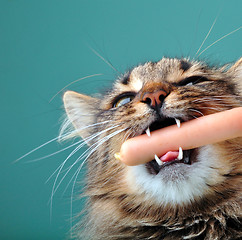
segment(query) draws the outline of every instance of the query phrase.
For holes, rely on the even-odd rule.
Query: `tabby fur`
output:
[[[242,200],[242,137],[194,149],[191,156],[192,161],[191,165],[179,163],[165,167],[156,175],[148,171],[147,165],[127,166],[114,158],[114,154],[119,151],[122,143],[127,139],[144,133],[145,129],[159,118],[179,118],[182,122],[202,116],[242,106],[242,58],[234,64],[220,67],[210,66],[204,62],[191,60],[184,58],[163,58],[157,62],[147,62],[136,67],[119,78],[113,85],[112,89],[98,99],[70,91],[64,93],[64,103],[68,118],[67,122],[74,126],[76,130],[70,133],[72,137],[79,135],[86,141],[90,148],[90,155],[87,159],[87,166],[86,195],[88,196],[85,220],[75,226],[76,239],[103,239],[107,240],[124,239],[148,239],[155,240],[162,239],[166,240],[179,239],[242,239]],[[151,108],[147,103],[142,100],[143,93],[155,91],[162,88],[166,93],[162,106],[158,109]]]

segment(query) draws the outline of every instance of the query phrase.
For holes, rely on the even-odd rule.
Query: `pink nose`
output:
[[[142,96],[142,101],[146,103],[152,107],[161,106],[166,96],[167,95],[165,91],[161,90],[159,90],[155,92],[150,92],[144,93],[143,98]]]

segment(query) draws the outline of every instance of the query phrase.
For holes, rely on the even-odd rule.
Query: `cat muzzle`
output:
[[[149,172],[150,173],[156,175],[164,168],[171,165],[176,164],[186,164],[190,165],[192,163],[191,158],[191,154],[194,150],[183,150],[179,147],[179,151],[170,151],[163,155],[164,156],[159,156],[155,155],[153,160],[145,164]],[[143,133],[143,134],[147,134],[149,137],[151,134],[151,132],[156,130],[170,126],[176,124],[178,128],[180,127],[182,120],[175,118],[161,118],[158,120],[153,122]]]

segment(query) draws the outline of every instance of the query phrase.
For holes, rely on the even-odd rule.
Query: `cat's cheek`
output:
[[[146,117],[147,119],[152,116],[152,112],[150,108],[149,109],[148,105],[140,102],[135,102],[137,103],[134,103],[133,107],[136,111],[136,114],[133,116],[135,116],[134,120],[135,122],[135,118],[139,118],[142,117],[142,121],[146,122],[145,121],[147,120],[143,117]],[[154,118],[153,116],[152,121]]]
[[[187,110],[189,107],[188,102],[187,100],[183,100],[178,98],[177,93],[171,93],[166,99],[163,104],[161,110],[161,114],[163,114],[165,116],[173,118],[188,119],[187,112],[188,112]]]
[[[115,157],[114,156],[114,154],[120,151],[121,146],[125,139],[127,138],[128,134],[129,133],[123,132],[120,133],[112,138],[110,141],[110,145],[111,147],[109,151],[112,151],[110,152],[111,156]]]
[[[200,153],[198,157],[198,161],[202,163],[202,166],[208,170],[204,170],[203,177],[206,181],[206,184],[210,186],[214,186],[223,182],[225,180],[224,179],[223,175],[228,173],[231,171],[231,167],[228,163],[223,156],[222,152],[219,151],[219,144],[214,144],[216,145],[207,145],[200,148],[201,149]]]

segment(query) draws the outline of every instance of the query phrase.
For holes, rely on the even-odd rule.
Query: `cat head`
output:
[[[203,62],[191,61],[187,59],[175,59],[163,58],[157,62],[148,62],[136,67],[119,78],[113,85],[112,89],[100,98],[94,98],[70,91],[64,93],[64,103],[68,118],[66,127],[70,122],[75,128],[71,136],[80,135],[89,146],[89,151],[83,160],[88,163],[88,195],[93,196],[107,197],[119,201],[122,206],[137,206],[142,203],[148,206],[167,206],[171,207],[186,206],[203,201],[215,203],[231,197],[237,190],[242,169],[241,162],[241,139],[233,140],[189,150],[183,153],[187,160],[160,168],[154,161],[146,164],[131,167],[125,165],[114,158],[114,154],[119,151],[122,144],[126,139],[142,134],[149,127],[151,131],[175,124],[175,118],[183,122],[202,116],[241,106],[242,84],[242,58],[232,66],[210,67]],[[155,101],[149,97],[149,93],[157,93]]]

